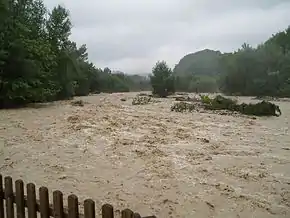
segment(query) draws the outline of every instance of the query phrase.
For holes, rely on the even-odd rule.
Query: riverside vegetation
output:
[[[65,7],[58,5],[50,11],[46,8],[41,0],[16,1],[12,0],[0,0],[0,108],[19,107],[32,103],[69,99],[75,96],[82,96],[91,93],[110,92],[121,92],[151,90],[155,96],[165,97],[177,91],[196,92],[222,92],[229,95],[240,95],[290,97],[290,27],[275,34],[255,48],[247,44],[243,44],[236,52],[223,54],[218,51],[206,50],[184,56],[172,71],[164,61],[159,62],[154,66],[151,77],[136,75],[128,75],[119,71],[113,72],[107,67],[102,70],[89,61],[86,44],[78,45],[70,39],[72,25],[69,12]]]
[[[241,114],[259,116],[280,116],[282,113],[279,106],[270,102],[264,100],[260,102],[256,103],[248,103],[250,104],[243,103],[239,104],[236,100],[219,95],[218,95],[211,99],[208,95],[200,95],[200,99],[192,98],[188,96],[178,96],[174,97],[176,101],[170,108],[171,111],[180,112],[187,112],[200,111],[200,109],[211,110],[211,111],[226,110],[232,112],[237,112]],[[145,95],[140,96],[138,95],[132,100],[132,105],[144,105],[159,102],[150,97],[153,95],[143,96]]]

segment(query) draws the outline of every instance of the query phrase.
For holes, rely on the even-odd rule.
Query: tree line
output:
[[[223,92],[229,94],[233,94],[249,96],[253,95],[256,96],[267,96],[290,97],[290,25],[286,30],[275,34],[264,43],[260,44],[255,49],[248,44],[243,44],[241,48],[236,52],[222,55],[221,64],[220,89]]]
[[[172,70],[168,66],[164,61],[158,63],[153,69],[154,81],[154,86],[160,88],[160,86],[167,87],[166,90],[172,90],[190,92],[221,92],[228,95],[260,96],[290,97],[290,25],[286,30],[276,33],[266,41],[255,48],[245,43],[238,50],[231,53],[223,53],[206,50],[185,56],[183,62]],[[156,72],[160,69],[157,65],[163,65],[165,79],[159,76],[159,81],[157,82]],[[174,88],[166,84],[168,80],[170,81],[174,80]],[[158,87],[155,83],[159,83]],[[212,57],[214,53],[215,58]]]
[[[108,68],[101,69],[95,66],[89,59],[86,45],[78,45],[70,39],[72,25],[69,12],[66,8],[59,5],[55,7],[50,11],[46,8],[41,0],[27,0],[23,1],[11,0],[0,0],[0,108],[20,106],[30,103],[69,99],[75,96],[79,96],[102,92],[122,92],[146,90],[153,90],[154,93],[164,97],[176,91],[207,92],[221,91],[227,94],[250,95],[262,96],[267,95],[285,97],[290,97],[290,28],[276,34],[264,43],[254,48],[245,43],[241,48],[234,52],[219,55],[218,62],[214,61],[214,65],[209,69],[205,68],[203,70],[214,71],[214,74],[194,74],[178,75],[174,74],[174,69],[170,69],[164,61],[158,62],[154,67],[150,79],[146,77],[137,75],[127,75],[121,72],[113,72]],[[212,59],[208,58],[202,65],[207,66]],[[201,58],[196,62],[202,62]]]
[[[132,76],[126,75],[122,72],[114,73],[108,68],[102,69],[96,67],[93,63],[88,60],[88,54],[86,45],[77,46],[76,42],[70,40],[72,25],[70,18],[69,11],[65,8],[59,5],[55,7],[50,11],[46,8],[41,0],[27,0],[23,1],[9,0],[0,0],[0,104],[0,108],[20,106],[27,103],[38,102],[44,102],[72,98],[73,96],[86,95],[90,93],[107,92],[125,92],[135,90],[148,90],[150,86],[148,78],[136,75]]]

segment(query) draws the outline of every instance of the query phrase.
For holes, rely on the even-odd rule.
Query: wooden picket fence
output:
[[[4,188],[3,185],[3,179],[0,173],[0,218],[15,218],[14,205],[16,203],[16,218],[25,218],[28,214],[28,218],[36,218],[40,214],[40,218],[48,218],[52,217],[57,218],[96,218],[95,207],[95,202],[90,199],[84,200],[84,214],[79,214],[79,206],[78,197],[73,194],[68,196],[68,206],[66,207],[63,206],[63,195],[61,191],[53,191],[53,204],[49,204],[49,198],[48,189],[45,187],[39,187],[39,200],[36,199],[36,192],[35,185],[32,183],[27,184],[26,188],[27,190],[27,195],[24,194],[24,184],[22,180],[17,180],[15,183],[15,194],[13,191],[13,183],[12,178],[8,176],[4,178]],[[112,206],[108,204],[102,205],[102,218],[114,218],[114,210]],[[137,213],[132,212],[130,209],[126,209],[121,212],[121,218],[141,218],[141,216]],[[154,216],[148,216],[142,218],[157,218]],[[26,207],[28,212],[26,214]]]

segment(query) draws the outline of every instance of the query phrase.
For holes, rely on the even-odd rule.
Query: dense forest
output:
[[[41,0],[28,0],[24,1],[8,0],[0,0],[0,103],[0,107],[11,107],[33,102],[43,102],[64,99],[68,99],[74,96],[83,95],[100,92],[124,92],[138,90],[147,90],[150,88],[149,79],[138,75],[129,76],[121,72],[114,73],[108,68],[102,69],[98,68],[88,60],[88,54],[86,45],[77,46],[76,42],[71,41],[70,37],[72,26],[68,10],[61,6],[56,6],[50,13]]]
[[[220,77],[220,90],[225,93],[237,95],[273,96],[282,97],[290,97],[290,26],[285,30],[274,35],[264,43],[254,48],[247,44],[243,44],[239,50],[233,53],[228,54],[224,54],[221,60],[222,73]]]
[[[238,95],[290,97],[290,26],[284,31],[278,32],[271,37],[265,42],[254,48],[247,44],[243,44],[240,49],[232,53],[222,53],[218,51],[213,51],[208,49],[187,55],[181,59],[174,69],[175,81],[175,87],[177,91],[219,92],[221,92],[232,95]]]
[[[28,0],[24,1],[8,0],[0,0],[0,108],[20,106],[27,103],[52,101],[71,98],[75,96],[79,96],[102,92],[122,92],[146,90],[151,90],[150,78],[139,75],[130,75],[120,72],[113,72],[108,68],[101,69],[94,65],[89,59],[86,45],[78,45],[70,39],[72,25],[69,12],[66,8],[58,5],[49,12],[41,0]],[[259,96],[266,95],[283,97],[290,96],[290,28],[274,35],[264,43],[254,48],[249,45],[245,44],[235,52],[222,54],[218,51],[205,50],[185,56],[173,70],[167,68],[166,63],[162,61],[163,67],[154,66],[153,71],[159,71],[165,69],[164,75],[170,75],[163,83],[169,84],[170,88],[166,92],[170,90],[196,92],[215,92],[220,91],[227,94],[250,95],[255,95]],[[152,87],[159,88],[158,81],[165,77],[157,75],[157,80],[151,78]]]

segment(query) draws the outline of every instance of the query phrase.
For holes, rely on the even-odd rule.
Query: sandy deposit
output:
[[[27,182],[33,182],[39,187],[43,185],[52,190],[62,190],[66,196],[74,192],[80,199],[91,198],[95,200],[98,211],[103,203],[109,203],[120,210],[128,207],[144,216],[153,214],[159,217],[253,217],[257,218],[280,217],[290,217],[290,102],[278,102],[283,114],[281,117],[261,118],[254,120],[248,117],[241,117],[196,112],[183,114],[169,111],[174,99],[165,99],[154,104],[135,106],[131,105],[132,99],[137,93],[127,94],[104,94],[80,98],[87,102],[83,107],[71,106],[69,101],[57,102],[40,107],[0,111],[0,171],[4,176],[9,175],[16,179],[20,178]],[[119,101],[126,97],[128,101]]]

